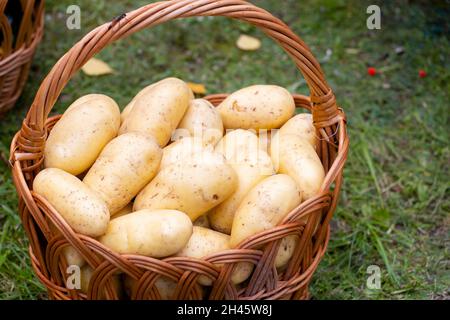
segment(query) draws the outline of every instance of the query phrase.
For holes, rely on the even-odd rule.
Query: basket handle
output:
[[[91,31],[68,51],[55,65],[43,81],[38,91],[22,126],[20,144],[22,151],[34,153],[38,150],[42,150],[46,138],[45,123],[51,110],[63,89],[74,74],[92,57],[112,42],[130,35],[145,28],[154,26],[174,19],[198,16],[222,16],[242,20],[258,27],[281,46],[292,58],[305,79],[310,90],[314,122],[317,128],[329,127],[340,121],[340,114],[334,96],[325,79],[319,64],[307,46],[287,25],[264,10],[242,0],[169,0],[150,4],[115,18],[110,22],[104,24]]]

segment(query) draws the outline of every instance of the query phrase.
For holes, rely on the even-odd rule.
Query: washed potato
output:
[[[220,153],[226,158],[228,163],[240,163],[245,162],[249,155],[258,155],[258,151],[263,149],[259,142],[260,142],[254,130],[250,130],[236,129],[228,132],[217,144],[214,151]]]
[[[145,88],[138,92],[138,93],[127,105],[123,110],[121,114],[121,122],[122,124],[131,112],[135,104],[136,100],[145,95],[157,84],[159,84],[159,82],[146,86]],[[192,94],[190,96],[191,100],[194,99],[194,95],[191,91]]]
[[[174,78],[167,78],[153,85],[153,87],[143,93],[135,101],[131,111],[125,119],[119,130],[119,134],[135,131],[146,133],[153,136],[161,147],[165,146],[169,141],[173,132],[176,128],[183,117],[188,107],[193,95],[191,90],[186,83],[181,80]]]
[[[177,256],[201,259],[212,254],[231,249],[229,242],[231,236],[202,227],[194,226],[192,235],[187,244],[181,251],[177,253]],[[234,284],[238,284],[246,280],[250,275],[253,269],[253,265],[251,263],[241,262],[235,268],[232,274],[231,279]],[[206,276],[201,275],[198,280],[201,285],[209,286],[212,285],[212,280]]]
[[[235,213],[237,209],[249,191],[261,181],[272,174],[269,170],[273,170],[271,162],[264,164],[265,159],[261,160],[261,165],[266,165],[268,168],[262,168],[257,165],[252,165],[247,163],[235,164],[230,164],[236,173],[238,179],[236,191],[231,194],[226,200],[211,210],[209,214],[208,214],[211,225],[213,229],[230,235]],[[271,159],[267,154],[262,157]]]
[[[81,255],[73,246],[69,245],[64,248],[62,253],[64,257],[66,260],[68,266],[75,265],[79,266],[81,268],[86,262],[84,258]],[[51,231],[54,235],[59,235],[61,234],[54,224],[51,221],[47,216],[46,220],[49,227]]]
[[[177,131],[179,137],[184,137],[188,136],[195,137],[201,140],[204,146],[208,145],[215,146],[220,139],[222,138],[224,129],[221,117],[217,110],[209,101],[202,99],[196,99],[191,101],[189,107],[179,125]]]
[[[121,115],[121,124],[123,124],[130,113],[134,106],[135,100],[133,100],[122,110]]]
[[[187,243],[192,233],[192,223],[187,215],[182,212],[174,210],[140,210],[112,220],[108,226],[105,234],[98,239],[101,243],[120,254],[136,254],[158,258],[169,256],[181,250]]]
[[[133,212],[133,203],[131,202],[128,204],[120,210],[115,213],[114,214],[111,218],[112,219],[114,219],[128,214],[132,212]]]
[[[296,235],[289,235],[291,236],[284,237],[282,240],[275,259],[275,266],[276,268],[280,268],[284,267],[288,263],[292,256],[299,240],[299,237]]]
[[[138,92],[138,93],[128,104],[123,110],[121,114],[121,122],[122,124],[131,112],[137,99],[146,94],[154,87],[155,83],[145,87],[145,88]]]
[[[162,150],[158,145],[152,136],[139,132],[129,132],[118,137],[111,141],[104,149],[84,178],[83,181],[86,185],[99,194],[106,203],[111,214],[113,215],[128,204],[150,181],[156,174],[159,167],[162,155]]]
[[[174,280],[163,276],[161,276],[156,279],[155,284],[154,284],[158,291],[160,296],[161,300],[172,300],[174,295],[177,284]],[[125,274],[124,283],[125,290],[130,298],[133,293],[135,286],[137,283],[137,281],[131,277]]]
[[[294,179],[287,175],[283,174],[276,174],[265,179],[258,184],[245,196],[235,214],[232,227],[230,242],[231,247],[236,247],[241,242],[249,237],[266,230],[272,228],[282,221],[287,214],[301,203],[301,192]]]
[[[204,214],[196,219],[193,223],[194,226],[197,226],[206,228],[210,228],[209,217],[208,219],[208,214]]]
[[[138,195],[135,200],[133,209],[135,211],[143,209],[172,209],[184,212],[194,221],[209,210],[227,199],[235,190],[237,186],[237,179],[236,174],[231,166],[227,164],[223,156],[219,154],[205,151],[200,158],[196,157],[185,163],[183,162],[170,165],[160,171],[157,175]]]
[[[248,137],[254,138],[249,140],[241,139],[239,143],[228,143],[231,134],[237,137],[243,136],[239,132],[247,132],[243,130],[236,130],[227,134],[223,139],[226,146],[233,146],[234,148],[230,148],[226,154],[227,160],[234,170],[238,178],[237,187],[236,191],[227,199],[216,207],[211,210],[209,217],[212,228],[223,233],[230,234],[235,213],[244,198],[253,187],[265,178],[275,173],[270,156],[264,151],[257,148],[256,143],[258,142],[256,135],[252,134]],[[250,145],[242,144],[242,141],[248,141]],[[216,149],[222,148],[222,143],[218,145]],[[243,137],[247,137],[246,133]]]
[[[302,198],[306,200],[316,195],[319,191],[325,176],[325,172],[319,157],[310,143],[298,135],[284,134],[280,138],[276,138],[271,145],[271,155],[275,168],[277,168],[279,173],[289,174],[297,183],[302,193]]]
[[[295,103],[293,98],[287,90],[281,87],[272,85],[254,85],[237,91],[226,98],[217,108],[220,113],[225,129],[270,129],[279,128],[292,117],[295,111]]]
[[[178,140],[165,147],[163,150],[163,154],[159,170],[163,169],[170,165],[183,162],[187,162],[194,158],[201,158],[203,155],[203,151],[212,151],[212,148],[204,147],[200,139],[193,137],[186,137]]]
[[[71,105],[52,129],[45,144],[44,157],[45,168],[58,168],[74,175],[78,175],[86,170],[93,164],[103,148],[110,140],[117,136],[120,124],[120,111],[115,101],[107,96],[99,94],[90,94],[77,100]]]
[[[80,269],[80,291],[85,294],[89,293],[88,292],[89,284],[92,278],[94,271],[89,265],[86,265]],[[117,275],[116,275],[111,278],[112,284],[113,289],[116,294],[119,299],[123,296],[122,292],[122,288],[119,276]],[[105,299],[106,297],[104,293],[102,293],[100,297],[101,299]]]
[[[84,258],[81,255],[73,246],[69,245],[63,249],[63,255],[65,256],[66,260],[68,266],[75,265],[79,266],[80,267],[84,266],[86,262]]]
[[[313,123],[312,115],[307,113],[301,113],[288,120],[279,130],[279,134],[282,136],[288,134],[292,134],[297,135],[311,144],[315,148],[317,139],[316,134],[316,130]]]
[[[48,168],[41,171],[35,178],[33,182],[33,191],[47,200],[76,232],[93,237],[97,237],[105,233],[110,218],[110,214],[107,206],[100,196],[90,189],[76,177],[60,169],[54,168]]]
[[[259,130],[258,133],[259,145],[259,149],[263,150],[268,154],[270,155],[271,147],[270,149],[272,137],[272,135],[277,131],[273,130]]]

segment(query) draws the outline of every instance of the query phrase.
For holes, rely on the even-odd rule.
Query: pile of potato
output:
[[[324,169],[315,151],[316,135],[310,114],[295,114],[294,100],[286,89],[270,85],[256,85],[242,89],[230,95],[216,108],[204,99],[195,99],[192,91],[186,83],[176,78],[167,78],[141,90],[121,113],[115,101],[106,95],[92,94],[81,97],[68,108],[49,134],[44,152],[45,168],[34,179],[33,190],[48,201],[61,215],[75,232],[94,238],[117,253],[142,255],[157,258],[176,256],[200,258],[235,247],[250,237],[275,226],[293,209],[303,201],[317,194],[324,178]],[[86,292],[92,270],[74,248],[69,246],[63,251],[68,264],[82,267],[82,291]],[[284,268],[293,253],[298,239],[296,235],[283,238],[275,263],[276,268]],[[233,271],[232,278],[233,284],[241,284],[250,277],[254,266],[249,263],[241,263]],[[160,277],[156,283],[162,298],[170,298],[176,285],[172,279]],[[115,280],[118,284],[122,281],[129,294],[135,279],[118,275]],[[201,275],[197,281],[203,286],[211,286],[212,279]]]

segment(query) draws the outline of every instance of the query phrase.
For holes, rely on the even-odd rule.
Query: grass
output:
[[[305,40],[321,63],[340,104],[347,113],[351,146],[340,203],[332,223],[332,241],[311,285],[313,299],[450,299],[449,246],[450,204],[449,189],[449,88],[448,57],[450,53],[447,21],[449,7],[440,2],[412,1],[399,0],[395,2],[327,0],[278,1],[260,0],[255,2],[284,20]],[[172,22],[134,35],[107,48],[98,56],[118,71],[114,75],[92,79],[78,72],[66,87],[53,111],[62,112],[76,97],[93,92],[108,94],[123,106],[145,85],[168,76],[176,76],[189,81],[205,83],[209,92],[228,92],[253,83],[275,83],[301,93],[307,93],[307,86],[288,57],[272,41],[250,26],[222,18],[199,18]],[[45,291],[31,270],[27,250],[27,242],[17,214],[16,196],[7,164],[8,150],[12,136],[18,130],[40,82],[54,64],[74,43],[95,26],[148,1],[123,1],[119,2],[78,0],[82,14],[82,30],[69,31],[65,28],[66,10],[73,0],[47,0],[46,33],[35,58],[28,83],[14,110],[0,121],[0,251],[0,299],[39,299],[47,297]],[[241,32],[262,38],[262,50],[245,54],[235,48],[234,43]],[[366,7],[375,2],[382,7],[382,30],[366,29]],[[378,264],[381,272],[381,290],[367,290],[367,267]],[[375,66],[379,72],[375,77],[369,77],[366,72],[368,66]],[[428,72],[427,78],[418,78],[419,68]],[[397,47],[403,47],[404,54],[396,54]]]

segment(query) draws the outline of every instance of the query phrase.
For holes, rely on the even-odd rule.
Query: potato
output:
[[[307,113],[301,113],[288,120],[280,129],[279,132],[280,135],[293,134],[299,136],[307,141],[315,148],[317,138],[316,134],[316,130],[313,123],[312,115]]]
[[[251,189],[266,177],[271,176],[258,167],[243,163],[245,164],[231,164],[236,173],[238,178],[237,187],[236,191],[227,199],[216,207],[212,209],[209,214],[209,218],[212,228],[223,233],[230,234],[235,213],[244,198]],[[267,166],[273,167],[271,163],[270,162]],[[269,157],[267,153],[265,157]]]
[[[109,224],[106,233],[98,239],[101,243],[120,254],[135,254],[159,258],[169,256],[181,250],[187,243],[192,233],[192,223],[187,215],[182,212],[174,210],[140,210],[112,220]]]
[[[175,255],[182,257],[189,257],[201,259],[212,254],[231,249],[229,244],[230,236],[203,227],[193,226],[193,233],[186,246],[179,252]],[[250,263],[243,262],[237,264],[232,274],[231,279],[234,284],[238,284],[246,280],[250,275],[253,269],[253,265]],[[198,278],[198,282],[202,285],[208,286],[212,285],[212,279],[202,275]]]
[[[325,175],[324,169],[319,157],[310,143],[303,138],[297,135],[288,134],[284,134],[281,138],[275,137],[271,145],[271,154],[272,160],[279,173],[288,174],[296,181],[302,193],[302,199],[306,200],[316,195],[319,191],[324,179]],[[276,135],[278,137],[279,131]]]
[[[213,105],[209,101],[202,99],[196,99],[191,101],[189,107],[179,125],[177,131],[179,135],[184,137],[188,136],[195,137],[201,140],[205,146],[210,145],[214,147],[221,138],[222,138],[224,130],[222,120],[219,113]]]
[[[123,208],[114,214],[111,218],[112,219],[114,219],[128,214],[133,212],[133,203],[131,202],[128,204]]]
[[[177,284],[173,279],[163,276],[159,276],[156,280],[154,285],[157,289],[162,300],[169,300],[173,299],[173,295],[174,295]],[[131,277],[125,274],[124,282],[124,286],[128,296],[132,297],[131,296],[134,290],[134,288],[137,283],[137,281]]]
[[[131,112],[137,99],[138,99],[149,91],[153,88],[155,84],[151,84],[140,91],[128,104],[123,110],[121,114],[121,122],[122,124]]]
[[[123,124],[128,116],[132,110],[134,106],[135,100],[133,100],[122,110],[121,115],[121,124]]]
[[[258,136],[256,135],[254,130],[250,130],[236,129],[228,132],[217,144],[214,151],[222,154],[226,158],[228,163],[240,163],[245,162],[249,155],[258,155],[258,150],[263,150],[259,142]]]
[[[187,109],[192,98],[192,92],[185,82],[175,78],[168,78],[153,85],[153,87],[145,92],[135,100],[134,105],[126,118],[120,128],[119,134],[135,131],[146,133],[154,136],[158,143],[161,147],[165,146],[169,141],[173,132],[183,117]]]
[[[84,184],[76,177],[60,169],[54,168],[49,168],[41,171],[35,178],[33,182],[33,191],[46,199],[61,215],[65,220],[76,232],[93,237],[97,237],[105,233],[110,218],[110,214],[106,204],[98,195]]]
[[[85,294],[89,293],[88,292],[89,284],[93,275],[94,271],[89,265],[86,265],[80,269],[80,291]],[[120,279],[118,275],[115,275],[111,277],[111,278],[113,289],[115,292],[118,298],[121,298],[123,295],[122,291],[123,292]],[[104,293],[100,294],[100,299],[104,299],[106,298]]]
[[[230,165],[227,164],[223,156],[219,154],[205,151],[200,158],[196,157],[185,163],[178,163],[170,165],[160,171],[157,175],[138,195],[135,200],[133,210],[149,209],[153,210],[160,209],[171,209],[183,211],[194,221],[209,210],[227,199],[235,190],[237,186],[237,179],[236,174]]]
[[[292,256],[298,243],[299,237],[296,235],[285,236],[281,241],[281,243],[275,259],[275,267],[278,268],[282,268],[288,263]]]
[[[205,214],[196,219],[193,223],[194,226],[197,226],[205,228],[210,228],[209,217],[208,219],[208,214]]]
[[[146,94],[157,84],[160,82],[156,82],[146,87],[139,92],[138,93],[128,104],[123,110],[121,114],[121,122],[122,124],[131,112],[137,99]],[[192,101],[195,97],[194,98],[194,94],[191,90],[190,94],[190,98]]]
[[[301,193],[299,188],[295,182],[290,176],[283,174],[276,174],[265,179],[255,186],[243,199],[235,214],[232,227],[230,242],[232,248],[236,247],[244,240],[253,235],[272,228],[282,221],[287,214],[301,203]]]
[[[214,229],[223,233],[230,234],[235,213],[243,199],[251,189],[263,179],[275,173],[273,167],[270,156],[265,151],[257,149],[255,145],[257,141],[256,135],[250,134],[252,139],[248,139],[251,145],[245,145],[241,144],[244,139],[238,143],[231,143],[236,149],[228,150],[227,155],[230,164],[236,173],[238,178],[238,185],[236,191],[226,200],[213,209],[209,214],[211,224]],[[242,135],[236,130],[226,135],[223,140],[227,147],[230,145],[227,140],[234,135],[238,137]],[[218,144],[217,148],[222,148]],[[243,129],[241,132],[245,132]]]
[[[272,136],[276,130],[259,130],[258,133],[259,145],[259,149],[263,150],[268,154],[270,155],[270,148],[271,144]]]
[[[115,101],[107,96],[99,94],[90,94],[77,100],[71,105],[52,129],[45,144],[44,157],[45,168],[58,168],[74,175],[78,175],[86,170],[93,164],[103,148],[110,140],[117,136],[120,124],[120,111]]]
[[[86,262],[84,258],[81,255],[73,246],[69,245],[63,249],[63,255],[65,256],[66,260],[68,266],[75,265],[82,267],[84,266]]]
[[[65,258],[68,266],[75,265],[79,266],[81,268],[86,262],[84,258],[81,255],[73,246],[69,245],[63,249],[63,255]],[[46,220],[49,227],[51,231],[54,235],[59,235],[61,234],[54,224],[52,223],[50,219],[46,215]]]
[[[163,150],[163,154],[159,170],[161,170],[172,164],[190,161],[193,157],[200,158],[203,156],[202,152],[206,150],[212,151],[212,148],[205,148],[202,144],[201,140],[193,137],[186,137],[178,140],[165,147]]]
[[[92,277],[94,270],[88,265],[86,265],[86,266],[80,269],[80,291],[83,293],[87,294],[89,286],[90,281]]]
[[[217,108],[222,118],[225,129],[234,129],[238,128],[247,129],[272,129],[281,127],[287,121],[292,117],[295,111],[295,103],[293,98],[287,90],[281,87],[272,85],[254,85],[237,91],[226,98]]]
[[[111,141],[104,149],[84,178],[83,181],[86,185],[99,194],[106,203],[111,214],[113,215],[128,204],[150,181],[156,174],[159,167],[162,155],[162,150],[158,145],[152,136],[139,132],[129,132],[118,137]]]

